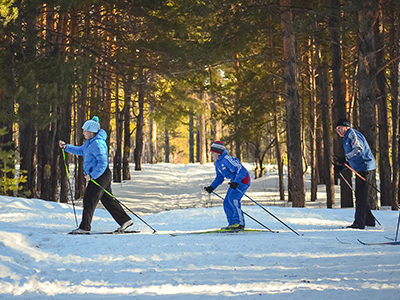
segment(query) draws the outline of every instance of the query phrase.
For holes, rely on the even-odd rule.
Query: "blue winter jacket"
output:
[[[345,155],[347,161],[351,168],[352,168],[357,172],[364,171],[368,171],[375,170],[377,167],[376,161],[366,140],[364,136],[359,132],[353,128],[349,128],[343,140]]]
[[[107,133],[101,128],[96,135],[92,138],[88,140],[81,146],[75,146],[67,144],[65,151],[75,155],[82,156],[84,161],[83,168],[86,175],[90,175],[93,179],[97,179],[99,177],[104,173],[108,166],[108,148],[106,143]]]
[[[215,189],[223,182],[225,178],[231,179],[231,182],[235,182],[239,184],[244,183],[250,186],[250,178],[249,174],[247,170],[240,162],[237,158],[228,155],[227,150],[224,150],[217,160],[215,162],[215,167],[217,175],[215,179],[212,183],[211,186]]]

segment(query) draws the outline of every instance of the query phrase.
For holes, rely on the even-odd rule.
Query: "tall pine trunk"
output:
[[[189,116],[189,163],[193,163],[195,162],[194,155],[194,117],[192,113]]]
[[[317,178],[317,161],[316,134],[316,113],[315,80],[315,72],[312,63],[311,58],[313,50],[310,46],[310,51],[304,55],[303,60],[305,67],[306,71],[305,80],[308,101],[309,119],[308,128],[309,126],[309,139],[310,157],[311,179],[311,191],[310,201],[314,202],[317,198],[318,179]],[[309,46],[312,43],[311,38],[309,41]]]
[[[389,157],[389,138],[388,134],[389,130],[388,117],[387,111],[388,111],[386,84],[386,68],[384,68],[376,75],[377,89],[378,124],[379,138],[379,171],[381,198],[381,206],[391,206],[391,169]],[[384,51],[384,40],[382,9],[379,10],[380,15],[378,21],[374,27],[376,47],[376,65],[378,69],[385,64]]]
[[[340,9],[340,0],[333,0],[330,2],[332,14],[329,19],[329,30],[331,42],[332,70],[332,85],[334,108],[334,125],[339,118],[347,118],[344,86],[342,60],[341,41],[339,32],[340,22],[339,22],[341,10]],[[352,190],[348,187],[346,182],[340,177],[341,205],[342,208],[349,207],[353,207],[353,195]],[[343,144],[341,139],[338,136],[334,141],[334,151],[335,155],[343,157],[345,153],[344,152]],[[342,172],[342,174],[347,182],[351,182],[352,173],[349,169]]]
[[[115,118],[116,126],[115,124],[116,130],[116,139],[114,148],[113,167],[113,182],[122,182],[122,151],[121,147],[122,143],[123,125],[120,108],[119,93],[119,77],[116,73],[116,84],[115,88],[116,100]]]
[[[318,84],[321,96],[321,113],[323,129],[324,153],[324,166],[325,164],[324,173],[325,180],[327,199],[327,208],[333,208],[333,204],[335,204],[333,169],[331,165],[331,160],[333,155],[332,140],[330,134],[331,116],[330,97],[328,89],[328,80],[326,76],[327,72],[323,66],[321,57],[320,42],[319,37],[316,37],[315,42],[317,61]]]
[[[168,163],[170,162],[170,145],[169,136],[169,132],[167,128],[165,128],[164,132],[165,150],[165,162]]]
[[[136,141],[135,145],[134,154],[135,170],[141,170],[142,161],[143,145],[143,139],[144,117],[144,102],[145,94],[146,80],[144,74],[143,68],[139,68],[139,72],[138,77],[139,83],[138,104],[139,112],[137,117],[136,128]]]
[[[131,180],[129,163],[130,162],[131,142],[130,122],[131,120],[131,110],[130,112],[131,105],[132,87],[133,79],[131,75],[127,75],[124,86],[124,113],[123,111],[124,117],[124,139],[123,162],[123,167],[122,171],[123,175],[123,180]]]
[[[359,94],[360,104],[359,108],[360,122],[360,131],[365,137],[375,157],[376,154],[376,97],[374,89],[376,85],[376,78],[375,47],[374,32],[373,25],[376,21],[375,16],[376,18],[375,10],[363,8],[358,14],[360,26],[359,41],[358,81],[359,85]],[[378,209],[377,196],[375,189],[370,189],[369,202],[371,209]],[[369,183],[376,187],[376,182],[375,178],[376,171],[373,171],[372,182]],[[376,2],[375,0],[366,2]]]
[[[398,210],[399,202],[399,145],[396,137],[399,133],[399,103],[398,99],[399,95],[399,78],[400,80],[399,71],[400,71],[398,59],[391,64],[390,74],[391,90],[392,122],[392,131],[393,135],[392,140],[392,157],[393,171],[391,203],[392,210]],[[391,49],[390,54],[390,59],[396,59],[400,54],[399,44],[393,42],[400,39],[400,29],[399,7],[395,7],[397,8],[392,9],[391,15],[392,21],[390,32],[391,39],[394,45]]]
[[[281,16],[283,35],[283,48],[285,71],[285,76],[286,110],[288,149],[290,175],[289,184],[289,189],[293,207],[306,207],[305,197],[301,141],[301,131],[300,108],[298,89],[296,63],[295,44],[294,35],[291,26],[293,20],[291,8],[291,0],[280,0]]]

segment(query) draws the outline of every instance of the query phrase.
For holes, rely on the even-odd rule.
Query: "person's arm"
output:
[[[355,131],[351,128],[349,130],[348,138],[352,147],[352,150],[346,154],[346,157],[347,161],[348,161],[359,154],[362,150],[362,145]]]
[[[65,144],[65,148],[64,148],[66,152],[76,155],[81,156],[85,155],[84,154],[84,150],[83,146],[84,144],[81,146],[76,146],[69,144]]]
[[[216,165],[216,177],[210,186],[214,188],[212,189],[215,189],[223,182],[225,178],[221,172],[217,167]]]

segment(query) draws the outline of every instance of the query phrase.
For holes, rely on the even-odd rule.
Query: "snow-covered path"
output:
[[[134,229],[142,230],[140,234],[75,236],[65,234],[76,226],[73,211],[69,205],[32,199],[25,199],[0,196],[0,299],[130,299],[134,296],[138,299],[243,299],[400,299],[400,246],[364,246],[357,242],[357,238],[366,241],[387,241],[386,237],[394,238],[399,214],[394,211],[375,211],[375,215],[382,225],[364,230],[341,229],[353,220],[354,209],[297,208],[266,206],[268,210],[304,236],[297,236],[257,206],[245,206],[244,210],[267,226],[281,232],[277,233],[216,234],[171,236],[167,233],[223,227],[226,223],[222,207],[205,207],[210,199],[202,191],[202,187],[213,179],[213,165],[144,165],[144,171],[132,174],[132,182],[113,185],[115,196],[141,215],[157,231],[156,235],[145,225],[135,218]],[[107,231],[115,229],[117,225],[105,210],[97,209],[92,225],[94,231]],[[257,201],[267,194],[275,183],[271,183],[274,176],[272,171],[266,178],[254,181],[250,193]],[[247,219],[247,228],[261,228],[255,221]],[[324,206],[322,200],[312,206]],[[216,191],[223,194],[224,186]],[[78,220],[82,211],[78,208]],[[217,205],[217,198],[211,200]]]

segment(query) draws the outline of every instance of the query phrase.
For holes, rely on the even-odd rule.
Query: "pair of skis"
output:
[[[253,233],[278,233],[278,231],[267,230],[259,229],[247,229],[241,230],[221,229],[209,229],[211,230],[197,231],[175,232],[157,232],[154,234],[168,234],[172,236],[192,235],[209,234],[230,234]],[[128,230],[126,231],[122,231],[100,232],[92,232],[88,233],[76,234],[77,235],[110,235],[129,234],[133,234],[140,233],[140,231],[132,230]]]

